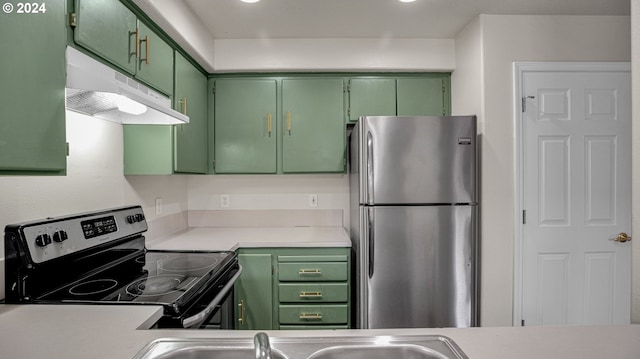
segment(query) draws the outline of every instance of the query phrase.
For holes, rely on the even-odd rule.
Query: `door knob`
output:
[[[621,232],[614,240],[614,241],[622,243],[633,240],[632,239],[632,237],[627,234],[623,232]]]

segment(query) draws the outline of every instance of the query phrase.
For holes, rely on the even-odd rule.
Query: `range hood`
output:
[[[189,122],[188,116],[172,109],[170,98],[153,90],[133,79],[99,62],[85,54],[71,47],[66,47],[67,74],[66,85],[66,105],[67,109],[86,114],[99,118],[123,124],[154,124],[161,125],[184,124]]]

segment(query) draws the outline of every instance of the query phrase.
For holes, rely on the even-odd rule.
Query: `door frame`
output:
[[[522,326],[523,278],[523,271],[522,267],[523,261],[523,218],[524,188],[523,184],[524,172],[524,156],[523,149],[524,141],[522,101],[523,96],[522,89],[524,73],[540,72],[631,72],[631,62],[513,62],[513,94],[514,144],[515,148],[514,155],[514,188],[515,192],[514,201],[514,252],[513,303],[512,326]]]

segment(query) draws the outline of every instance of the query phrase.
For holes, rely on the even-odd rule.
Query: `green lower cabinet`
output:
[[[350,248],[243,248],[238,251],[239,262],[243,267],[242,275],[234,287],[236,329],[348,329],[350,325],[350,258]],[[314,281],[304,277],[296,277],[292,275],[309,268],[330,274]]]
[[[65,6],[63,1],[39,2],[42,11],[36,14],[0,13],[0,73],[0,175],[20,175],[27,174],[60,175],[65,173],[66,167],[65,92],[65,47],[66,43]],[[9,2],[5,5],[19,5],[15,2]]]
[[[339,172],[344,172],[346,167],[345,155],[346,131],[344,124],[344,80],[339,78],[282,79],[282,169],[284,173]]]
[[[239,262],[243,269],[242,274],[234,286],[235,314],[235,321],[236,329],[259,330],[271,329],[273,321],[272,318],[273,311],[272,298],[272,258],[271,254],[239,254],[238,257]]]

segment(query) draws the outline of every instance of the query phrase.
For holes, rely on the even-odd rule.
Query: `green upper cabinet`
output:
[[[161,91],[169,95],[173,93],[174,69],[174,50],[163,40],[143,23],[138,20],[139,42],[139,52],[138,67],[136,71],[136,78],[139,79]]]
[[[207,95],[207,78],[180,54],[176,52],[175,63],[175,85],[174,108],[190,117],[189,124],[175,125],[175,152],[174,171],[182,173],[207,173],[208,142]]]
[[[137,61],[137,24],[137,18],[131,11],[118,0],[76,0],[76,26],[74,30],[74,38],[75,42],[85,48],[90,50],[103,58],[125,70],[132,75],[136,73]]]
[[[46,8],[44,12],[34,14],[0,13],[0,46],[3,50],[0,56],[0,152],[0,174],[25,174],[34,172],[44,174],[64,174],[66,167],[65,94],[65,47],[66,43],[65,2],[61,1],[42,2]]]
[[[276,173],[276,90],[276,80],[268,79],[220,79],[215,81],[215,126],[214,133],[215,173]]]
[[[133,12],[118,0],[75,0],[75,15],[74,39],[75,43],[90,51],[155,89],[167,95],[171,96],[173,92],[173,49],[161,38],[147,26],[143,22],[139,21]]]
[[[423,77],[369,78],[356,78],[350,80],[349,93],[349,100],[348,121],[353,123],[357,121],[360,116],[422,116],[431,115],[438,116],[450,114],[449,74],[429,74]]]
[[[345,172],[345,140],[344,111],[344,80],[340,78],[301,78],[282,80],[282,172],[287,173],[337,172]]]
[[[397,79],[397,115],[402,116],[411,116],[430,115],[434,116],[449,115],[448,78],[435,77],[433,78],[401,78]]]
[[[158,125],[123,125],[124,149],[124,175],[168,175],[173,173],[173,151],[172,140],[174,131],[173,126]]]
[[[392,116],[396,115],[396,80],[392,78],[361,78],[349,80],[349,105],[348,118],[350,122],[356,122],[360,116]]]

